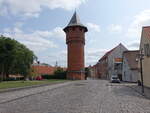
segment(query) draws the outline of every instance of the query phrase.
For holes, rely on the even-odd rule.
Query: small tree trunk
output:
[[[2,71],[0,74],[0,82],[2,82]]]
[[[4,77],[4,65],[2,65],[2,69],[1,76],[1,81],[3,81]]]
[[[6,79],[10,78],[9,77],[9,73],[6,73]]]

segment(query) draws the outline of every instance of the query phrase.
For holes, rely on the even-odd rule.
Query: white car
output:
[[[111,79],[111,83],[120,83],[120,81],[118,77],[116,76],[112,76]]]

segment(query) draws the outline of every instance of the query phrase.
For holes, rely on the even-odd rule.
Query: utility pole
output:
[[[144,95],[144,87],[143,74],[143,67],[142,64],[143,66],[142,62],[143,58],[144,60],[143,56],[144,58],[143,49],[141,49],[139,57],[140,59],[140,68],[141,78],[141,82],[142,92]]]
[[[55,67],[57,68],[58,66],[58,62],[56,61]]]

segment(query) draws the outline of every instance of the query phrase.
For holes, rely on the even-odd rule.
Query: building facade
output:
[[[108,56],[112,51],[113,49],[109,51],[98,61],[97,66],[97,71],[98,71],[97,75],[98,73],[97,77],[101,79],[107,79],[108,78],[107,75],[108,77],[108,72],[107,68],[108,64]]]
[[[149,87],[150,87],[150,26],[146,26],[148,27],[143,27],[142,32],[140,46],[140,53],[144,54],[143,55],[142,65],[143,71],[143,80],[144,86]],[[141,80],[140,76],[140,72],[139,75],[138,79]],[[140,66],[139,64],[139,68],[142,68]]]
[[[41,76],[42,75],[53,75],[57,68],[58,67],[53,67],[48,65],[38,64],[33,64],[32,67],[37,75]]]
[[[122,55],[124,51],[128,51],[127,50],[124,45],[120,44],[119,45],[109,51],[98,61],[96,65],[92,66],[94,67],[93,70],[93,76],[97,78],[103,79],[107,79],[110,80],[112,75],[115,75],[119,77],[121,81],[122,79]]]
[[[107,66],[108,73],[107,78],[108,79],[110,80],[112,76],[113,75],[114,75],[118,76],[121,81],[122,79],[122,60],[123,62],[122,57],[124,51],[127,51],[127,49],[124,45],[120,44],[114,48],[109,54],[107,60],[108,64],[107,62],[108,65]]]
[[[85,79],[84,62],[84,53],[85,37],[85,32],[89,31],[88,30],[87,27],[86,27],[81,23],[79,18],[76,12],[75,12],[68,25],[64,28],[64,32],[66,33],[66,37],[67,51],[68,51],[67,56],[68,69],[67,70],[67,77],[68,79],[77,80],[83,80]]]
[[[139,50],[134,50],[136,51],[125,51],[123,54],[123,64],[122,68],[123,66],[122,73],[122,80],[128,82],[137,82],[138,80],[138,64],[137,57],[139,53]]]

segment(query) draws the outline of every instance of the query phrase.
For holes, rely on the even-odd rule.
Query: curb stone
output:
[[[132,89],[138,93],[143,97],[147,99],[150,99],[150,96],[146,95],[148,94],[143,94],[142,92],[138,90],[138,86],[132,87],[134,86],[126,86]],[[150,94],[149,93],[149,95],[150,95]]]
[[[13,88],[4,89],[0,90],[0,94],[1,93],[9,92],[22,90],[27,89],[41,87],[51,85],[62,83],[65,83],[63,82],[60,82],[56,83],[50,83],[38,85],[27,86],[23,87]]]

